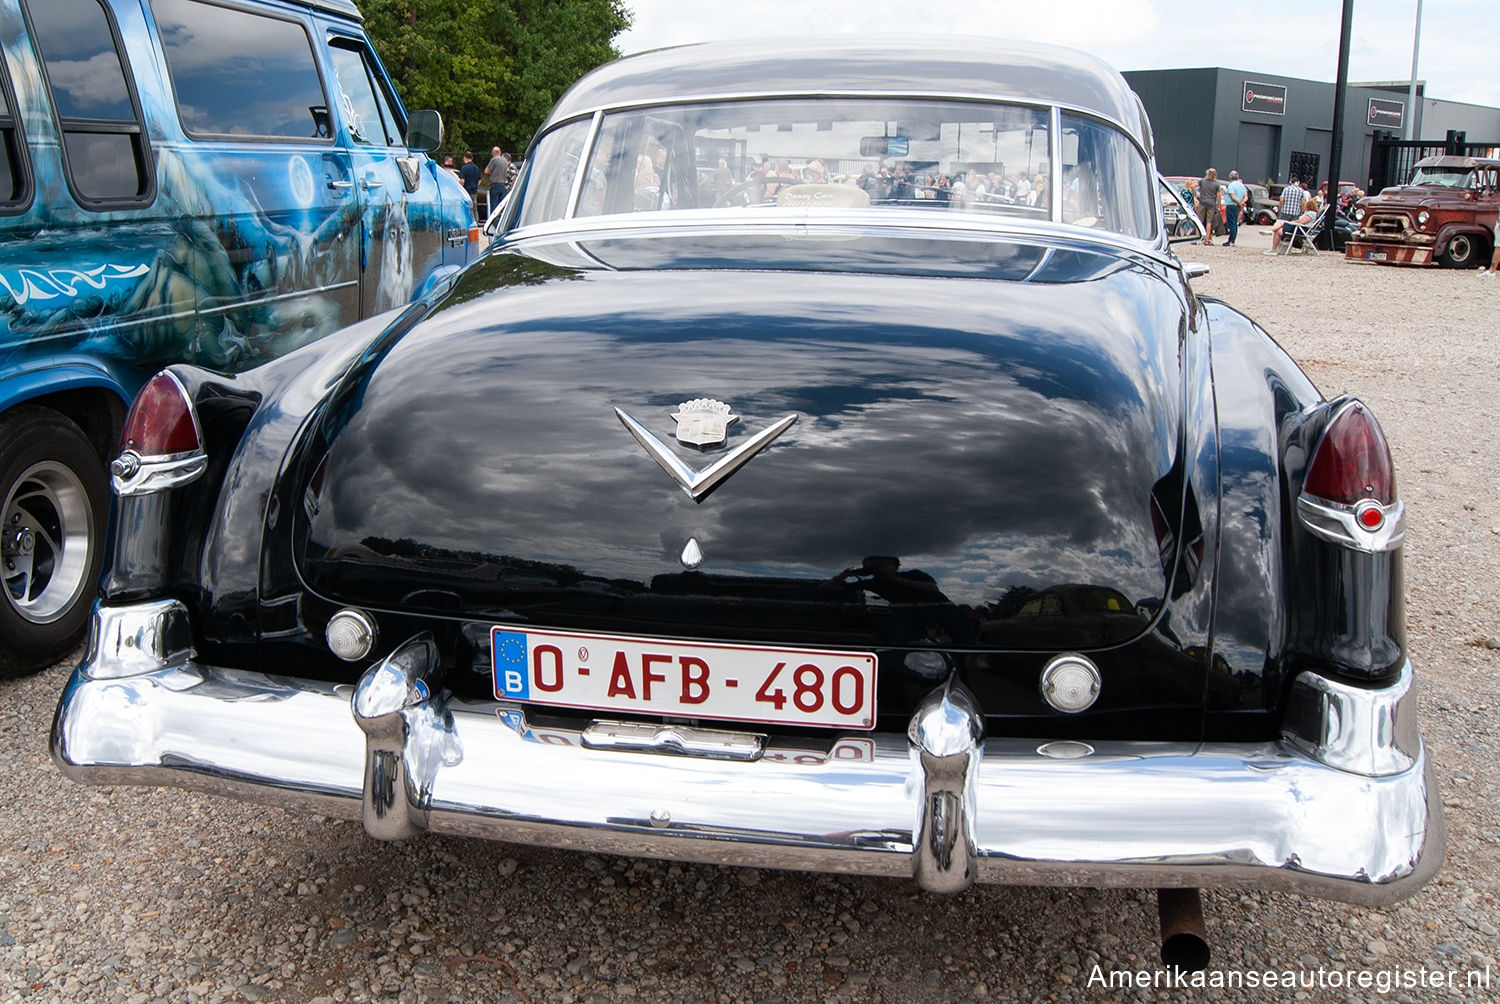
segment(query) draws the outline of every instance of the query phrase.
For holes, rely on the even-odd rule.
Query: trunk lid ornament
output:
[[[645,449],[650,456],[672,477],[695,502],[699,502],[721,483],[795,423],[797,416],[793,414],[784,417],[702,470],[695,470],[677,457],[669,448],[637,421],[619,408],[614,408],[617,418]],[[680,412],[696,401],[680,406]],[[729,419],[724,422],[726,433]],[[679,439],[683,433],[679,425]],[[728,415],[727,405],[723,414]]]

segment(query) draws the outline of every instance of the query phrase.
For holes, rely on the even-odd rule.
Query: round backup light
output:
[[[1360,527],[1367,531],[1373,532],[1378,530],[1385,524],[1385,511],[1379,503],[1372,500],[1366,500],[1355,507],[1355,517]]]
[[[330,650],[339,658],[346,661],[357,661],[367,656],[373,648],[376,638],[376,628],[370,617],[362,611],[350,608],[338,611],[329,619],[325,634]]]
[[[1069,653],[1053,657],[1043,669],[1040,680],[1040,690],[1043,697],[1050,706],[1057,711],[1070,714],[1084,711],[1094,704],[1100,692],[1102,679],[1098,669],[1092,661],[1081,655]]]

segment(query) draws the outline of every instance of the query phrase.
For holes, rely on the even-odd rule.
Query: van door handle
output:
[[[330,189],[342,191],[352,189],[354,185],[353,181],[343,180],[330,180],[327,185]]]
[[[366,177],[362,182],[364,189],[369,190],[378,189],[383,187],[383,183],[379,180],[370,177]]]

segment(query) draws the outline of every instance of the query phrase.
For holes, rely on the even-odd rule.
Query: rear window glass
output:
[[[181,120],[186,131],[196,137],[310,139],[331,139],[328,104],[308,34],[299,22],[188,0],[152,0]]]
[[[605,114],[592,141],[587,121],[560,126],[539,140],[521,197],[520,226],[566,218],[747,208],[763,214],[820,212],[959,213],[974,217],[1053,221],[1145,238],[1156,235],[1152,188],[1145,156],[1125,134],[1110,124],[1069,113],[1060,114],[1061,134],[1054,137],[1048,108],[989,101],[868,97],[802,98],[789,97],[634,108]]]

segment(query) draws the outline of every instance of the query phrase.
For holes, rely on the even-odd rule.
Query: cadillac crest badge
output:
[[[728,404],[712,399],[701,398],[682,402],[672,416],[677,422],[676,439],[685,444],[702,447],[721,445],[726,441],[729,425],[738,420],[739,416],[734,414]]]

